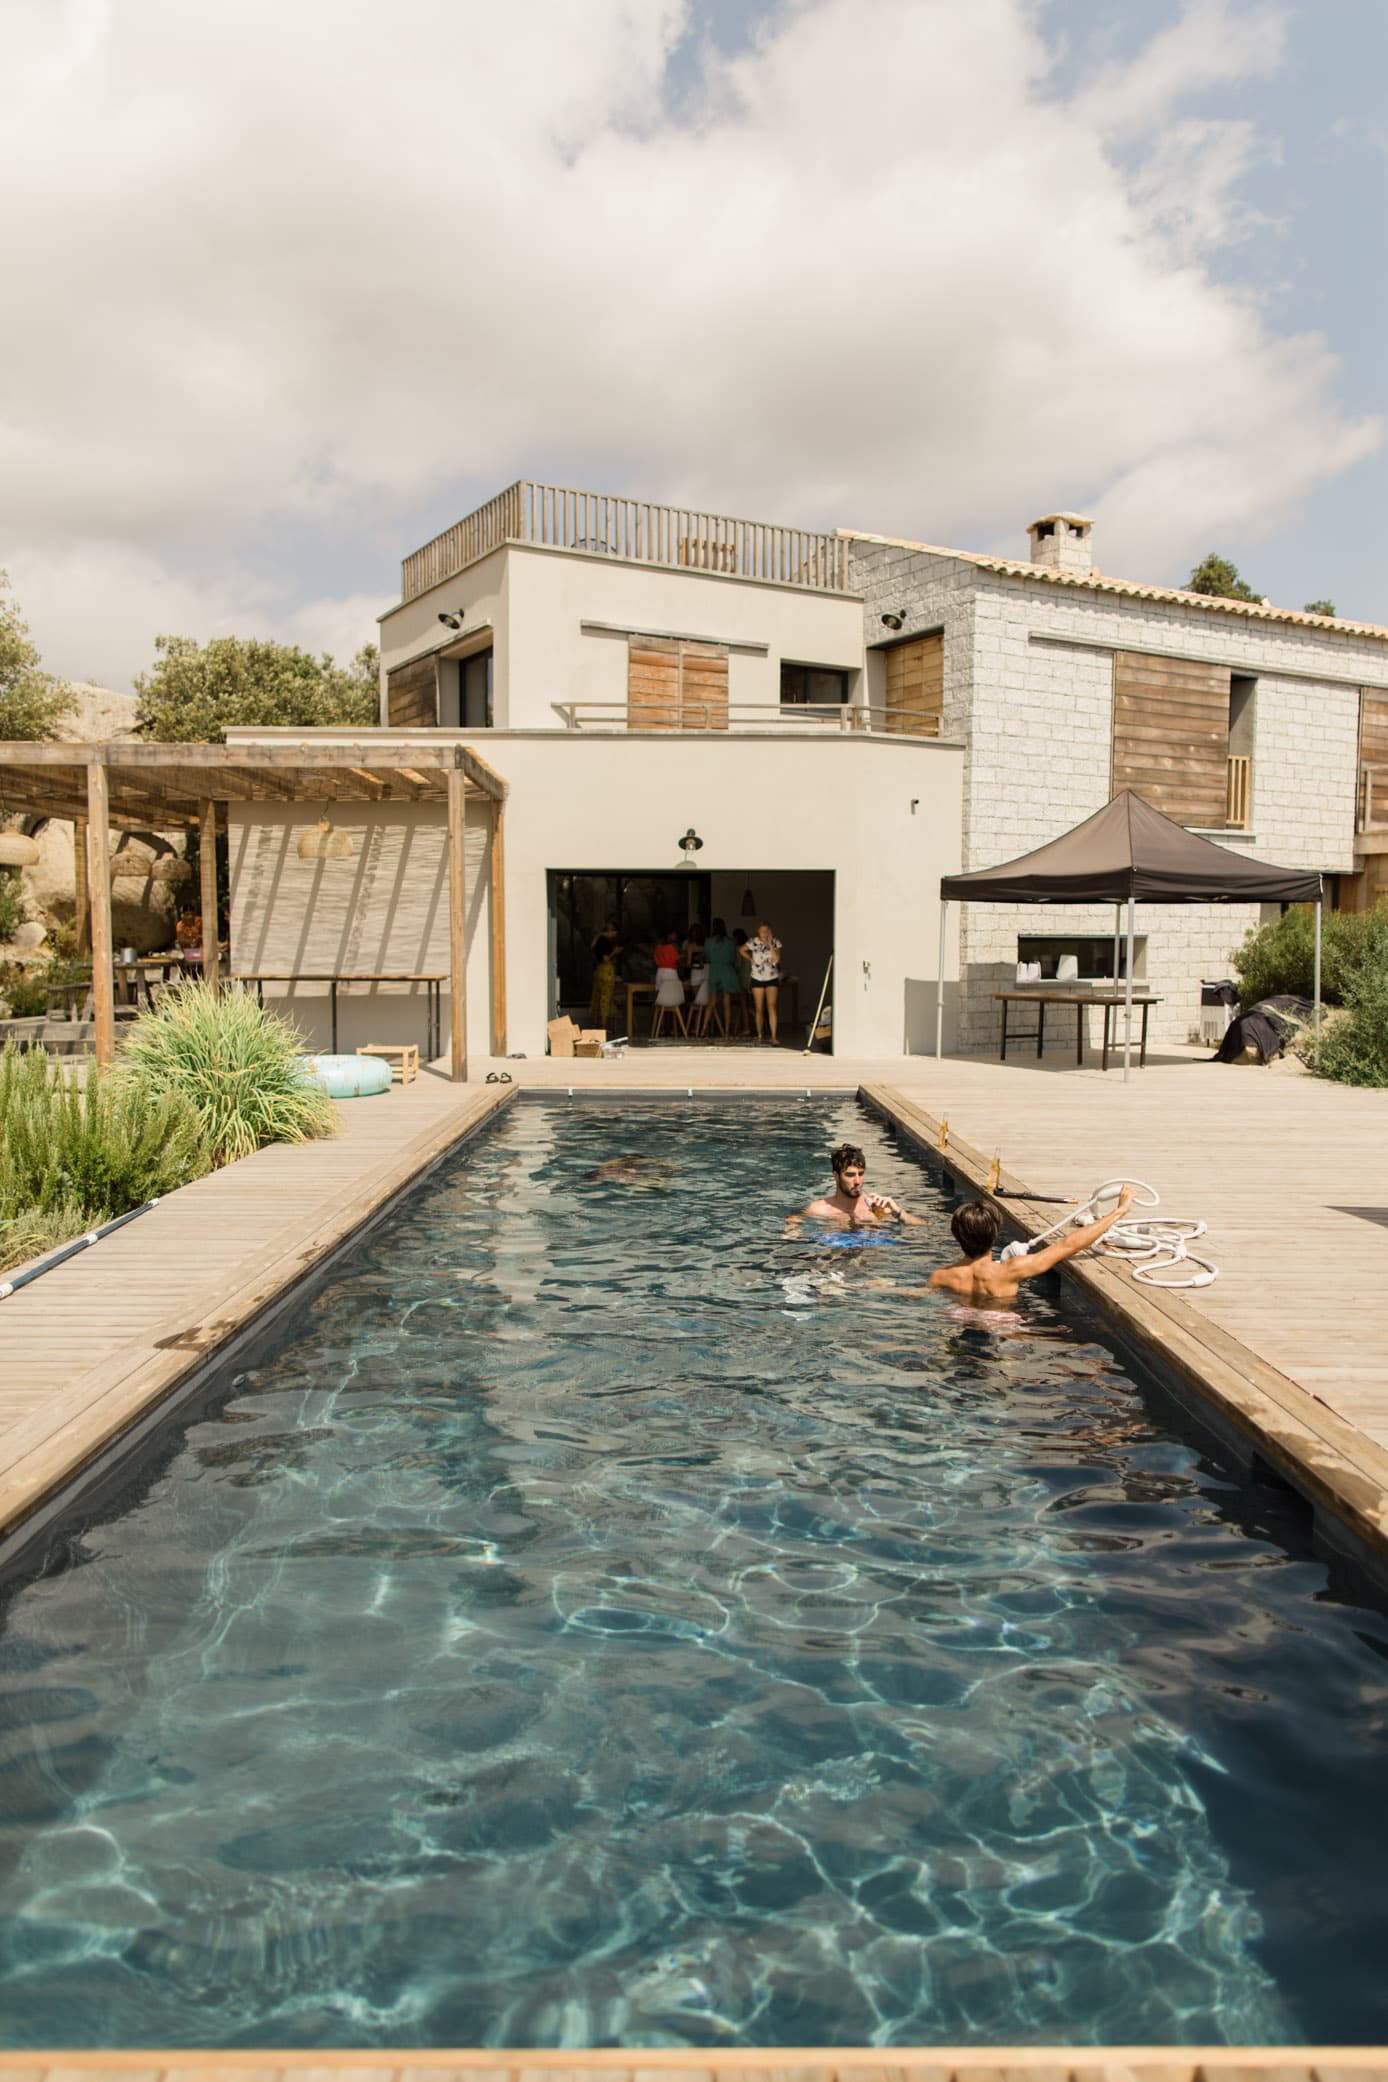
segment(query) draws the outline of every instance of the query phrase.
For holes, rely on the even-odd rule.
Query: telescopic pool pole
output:
[[[1313,998],[1313,1038],[1318,1044],[1320,1032],[1322,950],[1322,917],[1323,891],[1318,894],[1315,906]]]
[[[935,1054],[937,1061],[942,1058],[947,920],[947,901],[942,899],[940,906],[940,925],[937,982],[936,1031]]]
[[[812,1052],[814,1037],[824,1005],[833,965],[832,953],[829,958],[821,991],[806,1046],[802,1053],[807,1056]]]

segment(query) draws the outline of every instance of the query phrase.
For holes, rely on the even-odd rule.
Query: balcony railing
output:
[[[408,601],[455,575],[509,540],[670,568],[699,570],[818,590],[843,591],[846,584],[847,540],[831,532],[814,532],[529,481],[517,482],[402,561],[402,599]]]
[[[934,739],[940,736],[940,718],[903,707],[878,705],[746,703],[704,702],[697,697],[674,696],[657,707],[643,708],[639,722],[631,722],[627,702],[556,702],[551,705],[567,729],[631,730],[633,734],[652,734],[663,730],[729,732],[776,729],[847,734],[895,735]]]
[[[1232,829],[1247,829],[1250,824],[1252,758],[1241,755],[1229,755],[1227,764],[1226,825]]]
[[[1359,770],[1359,798],[1357,808],[1357,830],[1361,832],[1388,831],[1388,764],[1362,761]]]

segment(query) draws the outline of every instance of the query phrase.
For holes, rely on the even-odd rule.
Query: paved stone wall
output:
[[[849,583],[864,596],[868,643],[880,641],[882,610],[907,610],[906,629],[945,626],[945,733],[966,743],[963,861],[966,869],[996,864],[1060,836],[1109,800],[1113,650],[1132,649],[1218,660],[1257,679],[1251,829],[1222,843],[1280,864],[1344,872],[1352,869],[1359,684],[1388,685],[1388,643],[1184,606],[1011,580],[941,554],[860,542],[854,545]],[[1135,930],[1148,940],[1145,979],[1164,1003],[1152,1014],[1153,1039],[1183,1042],[1198,1023],[1200,980],[1230,973],[1230,952],[1263,915],[1258,905],[1139,906]],[[965,906],[961,926],[961,1047],[995,1048],[999,1014],[991,993],[1015,977],[1018,938],[1039,933],[1112,934],[1112,907]],[[1074,1047],[1071,1014],[1054,1017],[1054,1046]]]

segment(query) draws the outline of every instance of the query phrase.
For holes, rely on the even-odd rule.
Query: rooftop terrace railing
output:
[[[815,532],[524,480],[509,487],[402,561],[402,599],[408,602],[511,540],[676,569],[698,570],[817,590],[846,590],[847,541],[832,532]]]

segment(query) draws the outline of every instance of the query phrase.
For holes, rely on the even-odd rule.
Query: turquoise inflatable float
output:
[[[301,1057],[305,1079],[321,1085],[335,1099],[380,1095],[389,1090],[393,1080],[392,1063],[380,1057],[336,1054]]]

